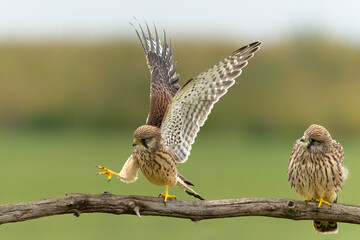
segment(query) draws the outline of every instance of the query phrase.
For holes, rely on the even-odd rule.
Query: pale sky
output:
[[[123,38],[135,38],[133,30],[129,23],[135,15],[141,23],[144,17],[149,23],[155,22],[159,29],[165,29],[170,36],[178,38],[184,37],[217,37],[228,39],[239,38],[249,40],[276,40],[289,35],[309,31],[351,43],[360,44],[360,1],[306,0],[299,1],[271,0],[246,0],[242,1],[230,0],[202,0],[198,1],[180,0],[176,1],[166,0],[128,0],[124,1],[114,0],[14,0],[0,0],[0,41],[9,40],[78,38],[79,39],[99,39],[112,37]]]

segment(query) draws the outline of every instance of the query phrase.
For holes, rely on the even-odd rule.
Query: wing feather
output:
[[[241,74],[242,70],[247,64],[249,59],[253,57],[254,53],[259,50],[261,42],[255,42],[237,50],[229,56],[202,73],[195,78],[190,80],[184,84],[174,97],[169,107],[161,127],[161,133],[165,146],[173,150],[177,158],[178,162],[185,162],[190,154],[191,146],[194,142],[197,134],[200,128],[205,122],[213,106],[227,91],[235,82],[235,78]]]
[[[165,30],[163,44],[161,42],[156,28],[154,24],[155,37],[153,36],[147,23],[145,29],[139,24],[139,31],[134,27],[146,57],[148,66],[151,74],[150,99],[150,106],[149,113],[146,124],[159,127],[161,126],[167,108],[173,97],[180,87],[178,84],[179,76],[176,72],[176,62],[174,66],[174,51],[172,48],[171,38],[168,47]]]

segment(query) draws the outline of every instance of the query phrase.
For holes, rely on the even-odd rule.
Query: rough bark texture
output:
[[[74,214],[76,217],[83,213],[92,213],[133,214],[139,217],[147,215],[172,217],[179,218],[187,218],[197,222],[204,219],[224,218],[246,216],[261,216],[281,218],[286,218],[296,220],[308,220],[312,219],[323,220],[327,220],[350,223],[360,224],[360,206],[344,204],[334,204],[330,207],[323,204],[319,209],[316,203],[297,201],[291,199],[267,198],[248,198],[217,200],[198,201],[180,200],[169,200],[165,205],[162,198],[139,196],[122,196],[114,195],[106,192],[102,194],[71,193],[64,196],[56,197],[47,199],[0,206],[0,224],[23,221],[49,216],[63,214]]]

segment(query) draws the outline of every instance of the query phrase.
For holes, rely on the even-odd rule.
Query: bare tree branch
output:
[[[286,218],[296,220],[308,220],[312,219],[321,220],[327,220],[350,223],[360,224],[360,206],[344,204],[334,204],[330,207],[324,205],[319,209],[316,203],[297,201],[291,199],[267,198],[248,198],[217,200],[198,201],[180,200],[169,200],[165,205],[161,198],[141,196],[122,196],[114,195],[106,192],[102,194],[94,194],[72,193],[62,196],[41,200],[4,205],[0,205],[0,224],[23,221],[49,216],[64,214],[74,214],[76,217],[83,213],[94,213],[131,214],[139,216],[145,215],[162,216],[180,218],[187,218],[197,222],[204,219],[224,218],[246,216],[261,216],[281,218]]]

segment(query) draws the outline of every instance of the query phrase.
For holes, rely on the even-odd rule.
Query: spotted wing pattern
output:
[[[243,67],[247,65],[249,59],[253,57],[254,53],[259,50],[261,42],[255,42],[237,50],[229,56],[213,66],[193,79],[184,84],[180,90],[175,95],[167,112],[161,127],[161,132],[165,147],[171,148],[177,157],[178,162],[185,162],[190,154],[191,147],[200,128],[204,123],[210,113],[213,106],[227,91],[227,89],[235,83],[234,79],[240,75]]]
[[[343,148],[340,143],[335,140],[332,140],[332,142],[331,155],[334,156],[335,159],[337,159],[341,165],[342,167],[343,165],[343,160],[345,155],[344,152]]]
[[[135,30],[140,40],[144,52],[147,59],[147,63],[151,74],[150,101],[150,109],[146,124],[154,126],[160,127],[167,108],[173,97],[180,87],[178,84],[179,76],[176,72],[176,62],[174,65],[174,51],[172,47],[171,38],[168,47],[165,31],[164,32],[163,46],[161,43],[156,27],[154,25],[155,36],[153,36],[147,24],[146,25],[147,34],[139,23],[140,32],[135,27]]]

